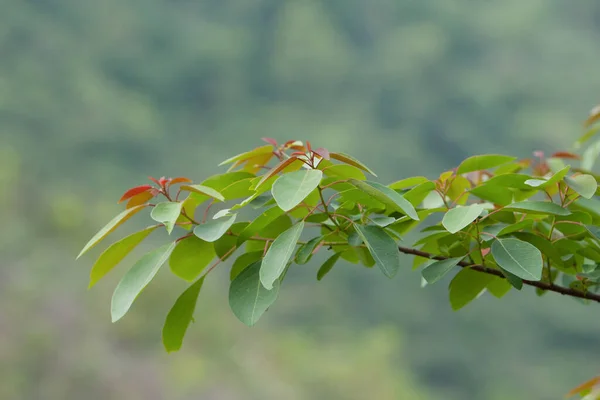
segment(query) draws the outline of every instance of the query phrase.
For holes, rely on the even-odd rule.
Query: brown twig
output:
[[[589,292],[584,292],[550,283],[538,281],[523,280],[523,284],[544,290],[553,292],[568,296],[594,301],[600,303],[600,295]],[[462,261],[457,264],[464,268],[470,268],[476,271],[488,274],[505,279],[505,277],[501,271],[481,265],[471,264],[465,261]],[[447,259],[446,257],[438,256],[415,249],[398,246],[400,251],[405,254],[413,255],[436,260],[443,260]]]

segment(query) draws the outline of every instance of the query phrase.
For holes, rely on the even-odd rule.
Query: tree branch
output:
[[[572,297],[590,300],[600,303],[600,295],[589,292],[584,292],[550,283],[539,281],[522,280],[523,284],[544,290],[553,292]],[[479,272],[489,274],[504,279],[505,277],[501,271],[481,265],[471,264],[465,261],[462,261],[457,264],[465,269],[467,267]],[[438,256],[415,249],[398,246],[400,251],[405,254],[413,255],[435,260],[444,260],[448,257]]]

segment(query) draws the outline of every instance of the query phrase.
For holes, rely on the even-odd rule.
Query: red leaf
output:
[[[157,180],[157,179],[150,176],[147,178],[149,179],[158,185],[160,185],[159,180]]]
[[[552,155],[551,157],[557,158],[570,159],[574,159],[578,160],[582,158],[578,155],[573,153],[567,152],[557,152],[553,154]]]
[[[309,141],[307,139],[306,143],[306,146],[309,153],[312,152],[311,146]]]
[[[485,248],[484,250],[483,248],[481,252],[483,257],[484,257],[492,250],[489,248]]]
[[[170,181],[165,177],[164,176],[159,179],[159,184],[161,187],[165,187],[165,185]]]
[[[262,140],[268,143],[273,145],[275,147],[279,146],[278,145],[275,139],[271,138],[267,138],[265,137],[263,138],[262,139]]]
[[[595,386],[600,384],[600,376],[598,376],[578,386],[570,391],[565,397],[571,397],[576,395],[585,390],[588,390],[594,388]]]
[[[169,186],[176,184],[183,183],[192,183],[192,180],[188,178],[184,177],[176,177],[178,178],[174,178],[169,182]]]
[[[324,159],[328,160],[330,159],[330,155],[328,150],[324,148],[319,148],[315,150],[312,151],[317,154]]]
[[[153,187],[150,185],[142,185],[130,189],[125,192],[121,198],[118,203],[120,203],[133,197],[139,194],[150,190]]]

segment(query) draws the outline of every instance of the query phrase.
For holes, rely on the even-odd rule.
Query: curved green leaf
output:
[[[356,167],[361,169],[367,172],[376,177],[378,176],[370,169],[364,164],[358,160],[347,154],[338,152],[336,153],[330,151],[330,158],[337,160]]]
[[[171,271],[177,276],[187,281],[194,281],[197,277],[216,256],[213,244],[200,239],[194,236],[190,236],[177,242],[177,244],[170,257],[169,264]]]
[[[325,275],[330,272],[341,255],[341,253],[335,253],[335,254],[328,258],[322,265],[319,269],[317,273],[317,279],[318,281],[322,280]]]
[[[254,149],[250,151],[239,154],[228,159],[220,163],[219,166],[239,161],[244,161],[252,158],[258,156],[266,154],[273,152],[274,147],[271,145],[266,145]]]
[[[271,290],[267,290],[261,283],[260,275],[261,267],[261,262],[256,262],[242,271],[231,283],[229,291],[229,302],[231,310],[240,321],[249,326],[253,326],[270,306],[274,303],[277,298],[279,289],[279,280],[274,281]]]
[[[459,272],[457,273],[450,283],[449,288],[449,298],[452,309],[455,310],[461,309],[475,299],[485,291],[493,276],[475,271],[469,268],[464,268]]]
[[[259,216],[254,219],[240,234],[237,240],[238,246],[240,245],[253,236],[257,234],[268,225],[284,213],[282,209],[276,206],[270,208],[265,211]]]
[[[422,277],[426,280],[428,284],[432,284],[438,281],[455,267],[457,266],[462,259],[462,257],[455,258],[451,258],[444,260],[436,261],[429,265],[425,267],[422,271]]]
[[[319,236],[310,240],[306,243],[301,246],[296,253],[295,262],[300,265],[305,264],[312,258],[313,252],[317,247],[323,240],[323,236]]]
[[[93,266],[90,273],[90,280],[88,288],[93,287],[96,283],[116,266],[121,261],[140,243],[152,232],[159,226],[152,226],[140,231],[132,234],[114,243],[110,246],[102,253]]]
[[[508,280],[498,277],[493,277],[487,286],[487,290],[494,296],[497,298],[501,298],[509,292],[512,286]]]
[[[458,206],[448,211],[443,217],[442,224],[450,233],[455,233],[461,230],[473,222],[480,215],[484,208],[481,204],[474,204],[467,206]]]
[[[233,213],[233,215],[212,220],[208,222],[198,225],[194,229],[194,234],[199,238],[208,242],[214,242],[222,237],[226,233],[236,220],[237,215]]]
[[[301,170],[284,174],[275,181],[272,188],[272,193],[275,200],[281,209],[285,211],[291,210],[303,201],[311,192],[317,188],[323,176],[323,172],[319,170]]]
[[[216,190],[210,187],[203,185],[185,185],[180,188],[183,191],[188,191],[199,194],[208,196],[221,201],[225,200],[222,194]]]
[[[491,253],[495,260],[501,268],[513,274],[522,279],[539,281],[542,276],[543,262],[541,253],[536,247],[529,243],[513,238],[506,239],[498,239],[493,242],[491,248]]]
[[[457,170],[457,175],[463,174],[476,171],[484,170],[499,166],[515,160],[517,158],[503,155],[497,155],[493,154],[491,155],[478,155],[470,157],[464,160],[459,166]]]
[[[167,352],[177,351],[181,348],[185,334],[189,325],[192,320],[199,294],[204,281],[204,277],[202,277],[181,294],[167,315],[162,332],[162,341]]]
[[[384,204],[391,209],[408,216],[414,220],[419,220],[419,217],[413,205],[401,195],[397,192],[383,185],[376,182],[366,181],[366,182],[350,179],[349,182],[365,193]]]
[[[176,243],[174,242],[162,246],[144,255],[123,277],[117,286],[113,294],[111,304],[111,312],[112,322],[116,322],[125,315],[137,297],[153,278],[161,267],[169,257],[174,248]]]
[[[350,179],[365,180],[366,178],[362,170],[356,167],[351,165],[339,164],[335,164],[321,168],[321,164],[319,167],[323,172],[327,176],[331,176],[336,177],[340,179]]]
[[[570,169],[570,166],[566,166],[549,178],[547,179],[534,178],[526,180],[525,183],[529,186],[542,189],[556,184],[564,178]]]
[[[376,226],[362,226],[355,224],[356,232],[360,235],[378,266],[387,277],[391,278],[395,276],[399,268],[401,260],[401,255],[395,242],[386,232],[383,228]]]
[[[269,248],[263,260],[260,270],[260,280],[266,289],[271,290],[275,281],[279,279],[292,255],[298,240],[302,233],[304,226],[304,222],[300,221],[277,237]]]
[[[84,247],[76,258],[78,259],[84,254],[99,243],[102,240],[117,228],[138,212],[144,208],[149,206],[145,204],[127,209],[119,214],[98,232],[89,241]]]
[[[523,201],[511,204],[504,207],[505,210],[512,210],[521,212],[538,214],[557,215],[569,215],[570,211],[562,207],[557,204],[551,202],[541,201]]]
[[[151,218],[156,221],[165,225],[166,229],[169,234],[171,233],[174,227],[176,222],[180,215],[183,204],[182,202],[163,202],[156,205],[152,210],[151,214]]]
[[[564,180],[567,185],[576,192],[584,198],[589,199],[593,197],[596,192],[598,188],[598,184],[596,180],[592,175],[586,174],[582,174],[571,177],[565,177]]]

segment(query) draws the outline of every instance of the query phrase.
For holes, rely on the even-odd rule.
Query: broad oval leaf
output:
[[[168,233],[170,234],[174,228],[175,224],[181,213],[183,202],[163,202],[156,205],[152,210],[151,214],[151,218],[156,221],[164,224]]]
[[[148,205],[145,204],[127,209],[119,214],[98,232],[94,235],[84,247],[81,251],[77,257],[78,259],[84,254],[99,243],[102,240],[117,228],[138,212]]]
[[[474,204],[467,206],[458,206],[448,211],[443,217],[442,224],[450,233],[455,233],[461,230],[473,222],[480,215],[484,208],[481,204]]]
[[[593,197],[596,192],[598,188],[598,184],[596,180],[592,175],[585,174],[578,175],[564,178],[565,183],[572,189],[584,198],[589,199]]]
[[[90,280],[88,288],[93,287],[96,283],[116,266],[121,261],[140,243],[152,232],[159,226],[152,226],[140,231],[132,234],[114,243],[105,250],[99,257],[93,266],[90,273]]]
[[[432,284],[438,281],[454,268],[462,259],[462,257],[458,257],[456,258],[451,258],[434,262],[425,267],[422,272],[422,277],[426,280],[428,284]]]
[[[184,185],[179,188],[183,191],[188,191],[211,197],[220,201],[226,201],[222,194],[218,191],[210,187],[203,185]]]
[[[348,179],[365,180],[366,178],[362,170],[358,168],[351,165],[339,164],[333,164],[335,165],[330,165],[323,168],[318,168],[322,170],[325,175],[330,176],[336,177],[340,179]]]
[[[505,210],[512,210],[521,212],[538,214],[557,215],[569,215],[570,211],[554,203],[545,201],[523,201],[510,204],[504,207]]]
[[[475,271],[469,268],[464,268],[458,273],[457,273],[450,283],[449,288],[449,298],[452,309],[457,310],[461,309],[475,299],[485,291],[493,276]]]
[[[148,253],[135,263],[133,267],[125,274],[115,289],[112,297],[111,306],[111,312],[112,322],[116,322],[125,315],[137,297],[153,278],[161,267],[169,257],[175,247],[176,242],[173,242],[162,246]]]
[[[522,279],[537,281],[541,279],[542,275],[543,265],[542,254],[536,247],[529,243],[513,238],[498,239],[493,242],[491,248],[491,253],[495,260],[501,268],[513,274]]]
[[[204,277],[202,277],[181,294],[167,315],[162,332],[162,341],[167,352],[177,351],[181,348],[185,334],[189,325],[192,320],[199,294],[204,281]]]
[[[213,244],[205,241],[194,236],[190,236],[177,242],[177,244],[170,257],[169,264],[171,271],[177,276],[187,281],[194,281],[198,276],[216,256]]]
[[[529,186],[542,189],[556,184],[564,178],[570,169],[570,166],[566,166],[554,174],[554,175],[547,179],[534,178],[526,180],[525,183]]]
[[[258,233],[268,225],[283,214],[283,210],[276,206],[265,211],[259,216],[254,219],[240,234],[237,240],[238,246],[240,245],[253,236]]]
[[[281,209],[285,211],[291,210],[303,201],[311,192],[317,188],[323,176],[323,172],[319,170],[302,170],[284,174],[275,181],[272,188],[272,193],[275,200]]]
[[[362,226],[355,224],[354,226],[357,232],[361,237],[366,245],[370,253],[378,266],[387,277],[391,278],[395,276],[399,268],[401,260],[401,256],[397,245],[393,239],[388,235],[384,229],[378,226]]]
[[[511,283],[506,279],[498,277],[493,277],[491,281],[487,284],[487,289],[491,294],[497,298],[501,298],[509,292],[512,287]]]
[[[319,269],[317,273],[317,279],[318,281],[322,280],[325,275],[330,272],[341,255],[341,253],[335,253],[335,254],[328,258],[322,265]]]
[[[233,224],[235,222],[237,215],[233,214],[232,216],[215,219],[205,223],[203,223],[195,227],[193,233],[199,238],[208,242],[214,242],[222,237]]]
[[[503,155],[497,155],[493,154],[491,155],[478,155],[470,157],[464,160],[459,166],[457,170],[457,175],[463,174],[476,171],[484,170],[499,166],[515,160],[517,158]]]
[[[260,270],[260,280],[265,288],[269,290],[273,289],[273,284],[279,279],[292,255],[298,240],[302,233],[304,226],[304,222],[300,221],[284,232],[279,235],[270,246],[262,262]]]
[[[260,275],[261,267],[261,262],[259,261],[244,269],[231,283],[229,291],[229,304],[231,309],[234,314],[240,321],[249,326],[253,326],[270,306],[274,303],[277,298],[279,289],[279,281],[274,281],[271,290],[267,290],[261,283]]]
[[[407,215],[414,220],[419,220],[419,217],[415,209],[412,204],[396,191],[376,182],[368,181],[364,182],[353,179],[350,179],[350,183],[356,186],[356,187],[370,196],[384,204],[393,210],[401,213]]]

